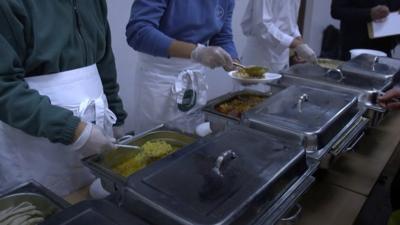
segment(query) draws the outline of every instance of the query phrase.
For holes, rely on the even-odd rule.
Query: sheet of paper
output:
[[[396,35],[400,35],[400,16],[399,12],[393,12],[389,14],[389,15],[384,21],[380,22],[373,22],[369,25],[370,31],[370,38],[376,38],[390,36]]]

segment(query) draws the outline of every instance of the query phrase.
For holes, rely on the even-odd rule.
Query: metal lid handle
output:
[[[305,94],[303,94],[299,97],[298,104],[298,110],[301,114],[302,112],[302,108],[303,102],[307,102],[309,100],[309,96],[308,95],[304,93]]]
[[[227,160],[230,159],[232,160],[237,158],[238,156],[234,151],[230,150],[224,152],[219,156],[217,158],[213,170],[218,176],[222,177],[224,176],[221,171],[222,164]]]

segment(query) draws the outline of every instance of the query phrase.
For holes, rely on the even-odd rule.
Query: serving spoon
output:
[[[139,146],[129,145],[119,144],[115,144],[116,147],[128,149],[137,150],[141,149],[141,147]]]

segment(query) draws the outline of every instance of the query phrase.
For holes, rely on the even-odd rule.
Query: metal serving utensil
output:
[[[142,148],[139,146],[129,145],[119,144],[115,144],[115,146],[120,148],[129,149],[138,150]]]

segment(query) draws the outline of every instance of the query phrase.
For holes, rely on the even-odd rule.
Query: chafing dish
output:
[[[230,125],[229,129],[202,139],[159,161],[130,176],[122,194],[123,206],[140,216],[149,219],[153,224],[174,225],[205,224],[209,225],[216,224],[222,225],[229,224],[273,224],[279,220],[287,209],[309,186],[313,181],[312,174],[318,166],[316,161],[307,162],[306,155],[299,136],[281,132],[269,134],[241,126]],[[272,223],[264,223],[268,220]]]
[[[138,217],[132,214],[125,209],[117,206],[118,205],[108,199],[106,200],[97,200],[85,201],[73,206],[66,209],[50,218],[40,225],[86,225],[90,224],[103,225],[149,225],[149,224]]]
[[[309,64],[299,64],[291,67],[283,72],[284,76],[280,84],[285,86],[289,86],[295,84],[312,85],[316,85],[325,89],[338,90],[356,94],[358,97],[359,103],[367,108],[366,112],[366,116],[370,121],[370,126],[377,126],[387,111],[374,102],[370,101],[373,97],[374,93],[378,91],[385,91],[391,87],[391,80],[384,79],[383,77],[371,77],[358,74],[349,74],[344,72],[340,69],[329,69],[323,68],[317,65]]]
[[[310,157],[317,159],[321,159],[328,151],[333,150],[332,153],[339,154],[350,146],[349,140],[353,140],[356,136],[361,134],[367,122],[362,116],[364,111],[359,108],[357,102],[357,97],[349,93],[343,93],[318,88],[310,86],[305,86],[293,85],[271,97],[255,108],[245,114],[244,123],[252,128],[268,132],[272,132],[277,129],[304,136],[304,140],[303,144]]]
[[[371,78],[376,78],[384,80],[390,82],[395,73],[400,70],[400,60],[388,57],[383,57],[366,54],[362,54],[344,63],[340,68],[347,76],[354,76],[358,77],[360,76],[365,76]]]
[[[100,178],[105,189],[110,192],[114,192],[123,189],[127,181],[127,176],[116,171],[116,168],[121,165],[127,162],[127,160],[132,160],[136,157],[139,157],[143,149],[137,151],[123,148],[120,148],[115,150],[98,155],[89,157],[83,160],[83,162],[96,176]],[[174,151],[178,150],[192,143],[197,139],[194,136],[170,129],[162,125],[160,125],[153,129],[142,133],[136,136],[125,139],[121,143],[128,145],[142,146],[149,141],[162,141],[172,146]],[[137,166],[137,169],[132,169],[132,174],[134,170],[140,170],[142,166]],[[146,166],[151,162],[145,161]],[[143,163],[139,162],[134,161],[133,163]]]
[[[31,203],[36,206],[39,210],[45,214],[45,216],[50,216],[56,213],[69,206],[69,204],[61,198],[56,195],[41,185],[34,181],[30,181],[13,188],[11,188],[0,195],[0,211],[19,204],[26,201]]]
[[[4,210],[11,207],[14,207],[24,202],[28,202],[36,206],[39,211],[42,212],[45,218],[48,218],[61,211],[70,205],[62,199],[51,192],[41,185],[34,181],[28,182],[6,191],[0,195],[0,211]]]

